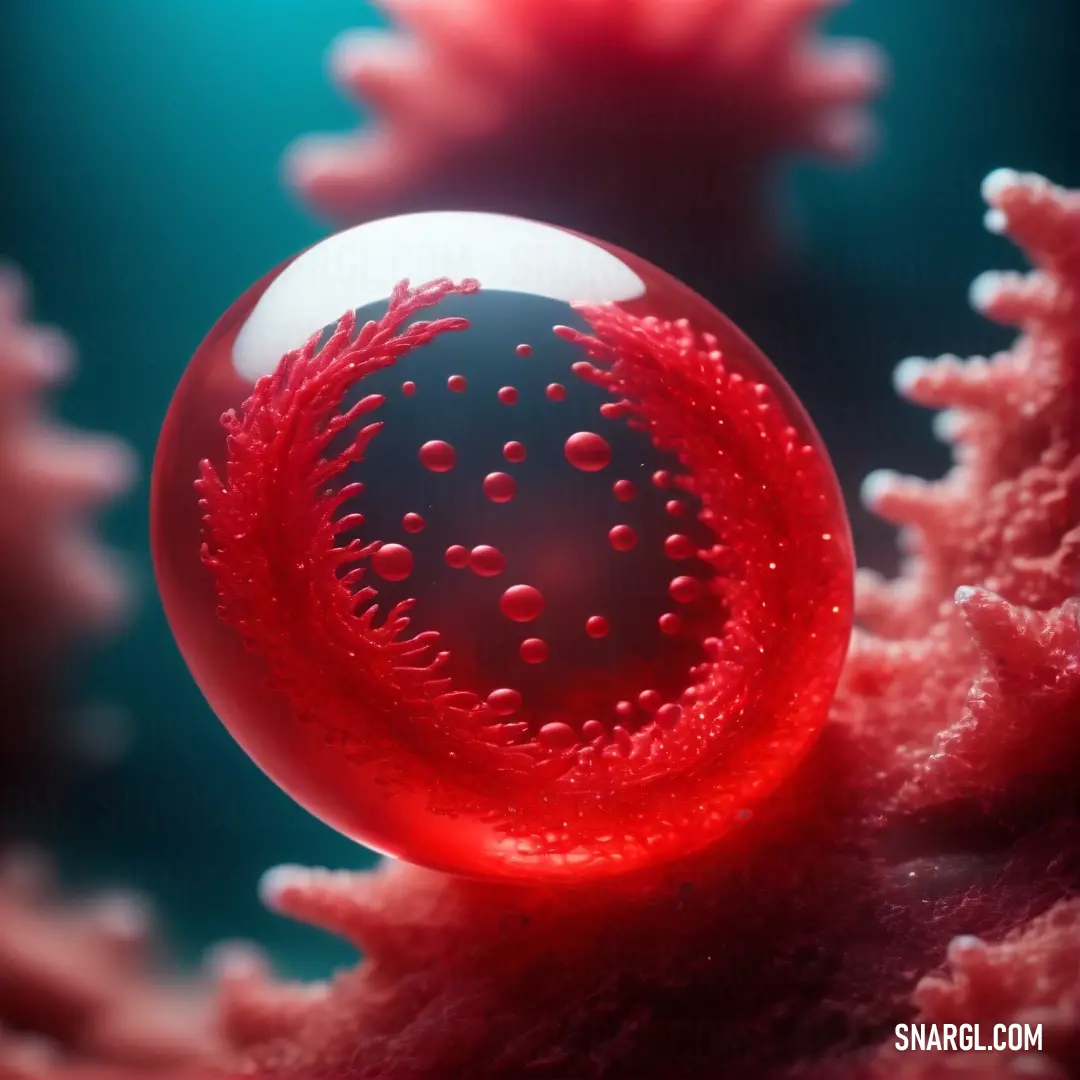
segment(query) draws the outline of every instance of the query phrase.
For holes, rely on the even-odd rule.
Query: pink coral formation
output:
[[[163,974],[156,955],[149,912],[142,900],[127,894],[101,894],[79,900],[61,900],[52,888],[49,867],[39,857],[23,853],[8,856],[0,870],[0,1077],[81,1076],[94,1066],[111,1066],[114,1074],[145,1076],[147,1072],[207,1061],[221,1054],[211,994],[204,983]]]
[[[863,492],[871,509],[903,527],[909,559],[901,577],[888,583],[868,574],[861,580],[860,613],[871,632],[855,640],[839,711],[843,719],[884,742],[899,789],[898,806],[916,808],[962,796],[992,797],[1021,783],[1041,783],[1048,772],[1075,769],[1078,743],[1074,728],[1080,700],[1080,328],[1080,195],[1059,190],[1041,178],[1001,170],[988,177],[983,191],[992,208],[987,224],[1014,237],[1038,268],[1033,274],[983,274],[971,289],[974,306],[996,320],[1018,326],[1023,332],[1013,348],[990,359],[905,360],[896,371],[899,390],[918,404],[944,409],[938,432],[955,444],[955,465],[944,479],[930,483],[879,471],[868,478]]]
[[[1054,1076],[1076,1064],[1078,966],[1075,905],[1064,905],[1031,923],[1080,884],[1080,828],[1066,775],[1080,752],[1080,641],[1076,553],[1080,526],[1080,198],[1034,177],[998,172],[986,184],[992,226],[1019,241],[1038,268],[1032,275],[981,278],[973,293],[977,307],[1023,331],[1012,349],[988,360],[907,362],[898,369],[901,389],[922,403],[950,408],[940,428],[956,446],[954,470],[936,484],[878,475],[868,482],[868,503],[903,526],[909,562],[897,582],[861,581],[865,633],[860,638],[822,740],[797,776],[735,837],[693,860],[583,888],[518,888],[466,881],[392,862],[367,875],[280,868],[264,880],[264,897],[277,910],[345,936],[368,952],[361,966],[317,987],[277,986],[265,974],[229,981],[223,992],[223,1024],[249,1067],[282,1076],[580,1078],[767,1076],[813,1067],[827,1075],[919,1076],[1002,1075],[1016,1066]],[[1036,1061],[875,1056],[872,1047],[919,1008],[928,1020],[977,1015],[996,1022],[1038,1015],[1053,1029],[1052,1043]],[[952,981],[925,978],[958,933],[1004,940],[994,947],[962,939],[951,946]]]
[[[992,1076],[1029,1076],[1063,1080],[1080,1070],[1080,901],[1064,901],[1027,925],[1008,934],[1001,943],[992,946],[970,935],[954,939],[948,950],[949,975],[930,975],[920,982],[913,997],[920,1011],[917,1022],[979,1026],[989,1034],[996,1023],[1041,1025],[1043,1054],[1035,1055],[1004,1052],[989,1060],[964,1052],[938,1052],[902,1059],[897,1051],[884,1052],[871,1071],[884,1080],[931,1080],[935,1077]]]
[[[97,626],[114,618],[124,597],[124,584],[113,561],[89,532],[88,514],[125,489],[132,472],[128,450],[113,438],[75,433],[52,422],[43,412],[42,397],[70,367],[70,347],[55,330],[30,324],[25,317],[26,289],[20,277],[9,268],[0,271],[0,496],[5,510],[0,538],[5,556],[0,564],[9,571],[2,582],[6,611],[18,610],[20,620],[43,623],[56,630]]]
[[[405,27],[406,35],[351,31],[332,49],[331,68],[342,92],[377,111],[378,124],[352,135],[305,137],[286,157],[289,178],[312,207],[339,221],[363,220],[420,208],[493,210],[549,220],[610,239],[665,265],[664,252],[691,241],[713,258],[743,249],[742,240],[759,236],[766,175],[781,155],[802,150],[835,158],[851,157],[867,144],[871,126],[863,107],[883,83],[883,59],[865,42],[820,41],[813,25],[837,0],[633,0],[455,0],[384,0],[384,8]]]
[[[54,422],[43,405],[45,395],[70,368],[70,349],[64,338],[53,329],[33,325],[26,317],[26,286],[12,268],[0,268],[0,506],[0,608],[5,614],[0,642],[0,701],[9,715],[21,718],[0,727],[0,796],[14,781],[18,772],[47,752],[43,744],[42,701],[56,647],[75,632],[99,627],[115,618],[124,601],[124,582],[112,557],[100,546],[91,528],[92,514],[127,485],[131,470],[128,452],[116,439],[74,432]]]
[[[71,350],[62,335],[27,320],[27,287],[14,269],[0,271],[0,603],[4,614],[0,656],[0,802],[15,802],[37,784],[58,747],[47,719],[57,650],[74,635],[111,625],[124,606],[127,585],[113,556],[100,544],[92,530],[93,513],[125,487],[132,472],[129,452],[118,440],[70,431],[51,418],[44,405],[45,395],[69,369]],[[171,1031],[177,994],[164,1001],[143,973],[140,961],[143,921],[140,908],[115,896],[81,904],[62,904],[48,894],[39,861],[10,856],[0,872],[0,1076],[37,1075],[71,1053],[79,1060],[129,1061],[142,1064],[167,1060],[184,1037]]]

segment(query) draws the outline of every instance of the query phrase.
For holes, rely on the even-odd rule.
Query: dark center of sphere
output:
[[[590,720],[636,728],[648,719],[656,698],[638,696],[650,690],[672,703],[693,680],[688,671],[706,658],[700,640],[723,625],[716,598],[672,580],[707,577],[705,565],[695,557],[672,559],[664,546],[671,535],[689,536],[694,551],[717,540],[696,518],[699,501],[669,483],[682,470],[675,456],[658,452],[646,434],[600,412],[610,396],[572,373],[572,365],[586,359],[579,347],[554,336],[558,324],[590,329],[567,304],[527,294],[482,290],[474,295],[450,297],[418,317],[465,316],[471,326],[412,351],[395,364],[360,381],[342,407],[373,393],[385,395],[386,403],[363,419],[385,424],[369,445],[365,461],[352,467],[342,482],[362,481],[366,488],[341,511],[365,515],[365,525],[341,538],[405,546],[413,555],[412,571],[403,580],[386,580],[374,558],[362,584],[377,588],[383,616],[398,601],[415,597],[410,633],[436,629],[452,658],[444,670],[456,685],[485,697],[500,688],[519,691],[523,703],[511,719],[527,721],[534,733],[546,723],[565,721],[578,729]],[[597,469],[595,455],[575,466],[566,443],[580,431],[599,435],[611,447],[611,463]],[[504,593],[523,584],[543,594],[542,612],[525,622],[507,616]],[[447,549],[482,549],[464,569],[448,565]],[[440,472],[447,456],[420,452],[434,440],[453,447],[453,467]],[[358,325],[385,312],[385,301],[358,309]],[[545,659],[531,663],[543,650],[521,643],[538,638],[548,645]],[[400,576],[402,559],[386,559],[390,577]],[[547,393],[552,382],[566,386],[565,398]],[[631,701],[634,713],[614,711],[618,701]],[[692,546],[668,543],[668,552]]]

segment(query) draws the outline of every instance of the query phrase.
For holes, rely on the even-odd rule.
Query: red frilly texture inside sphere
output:
[[[848,527],[835,478],[819,439],[790,389],[754,346],[712,306],[667,274],[616,247],[549,225],[482,213],[427,213],[376,221],[330,237],[267,276],[237,301],[206,338],[182,379],[164,426],[154,470],[152,535],[160,591],[179,646],[212,707],[258,764],[301,804],[344,833],[389,854],[450,871],[485,877],[578,877],[626,871],[698,850],[737,826],[793,770],[823,725],[851,630],[852,560]]]

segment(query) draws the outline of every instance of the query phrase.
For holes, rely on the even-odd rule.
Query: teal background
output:
[[[356,113],[326,84],[324,47],[344,28],[379,21],[371,7],[353,0],[0,0],[0,252],[23,266],[34,282],[39,315],[68,329],[81,348],[82,371],[62,396],[63,413],[78,424],[119,432],[135,446],[144,466],[141,486],[108,518],[109,533],[128,553],[144,597],[136,622],[80,670],[80,693],[123,705],[136,719],[137,737],[122,764],[58,792],[46,791],[34,812],[33,833],[59,853],[65,871],[75,883],[131,882],[155,894],[187,957],[218,937],[250,936],[270,944],[285,970],[311,976],[348,955],[342,945],[261,911],[254,886],[263,869],[280,861],[362,867],[370,857],[299,810],[252,766],[208,711],[181,664],[154,596],[147,541],[145,476],[167,402],[185,363],[216,318],[255,278],[326,231],[294,205],[278,181],[280,151],[301,132],[351,127]],[[880,154],[862,170],[801,169],[796,181],[803,221],[802,256],[784,282],[732,313],[785,371],[818,419],[849,492],[868,468],[882,464],[935,472],[945,455],[929,441],[929,419],[892,397],[888,372],[903,355],[987,350],[1009,339],[966,310],[966,286],[983,268],[1022,265],[1006,243],[982,233],[978,183],[990,169],[1007,164],[1080,187],[1080,7],[1068,0],[859,0],[832,20],[835,31],[872,37],[893,55],[893,88],[879,111],[886,133]],[[857,538],[873,559],[888,534],[856,514]]]

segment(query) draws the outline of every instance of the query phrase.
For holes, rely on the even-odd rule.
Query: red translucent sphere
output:
[[[165,422],[153,472],[152,535],[160,593],[179,647],[211,706],[255,761],[296,800],[339,830],[386,853],[449,871],[495,878],[575,878],[621,872],[685,855],[722,838],[792,772],[823,726],[851,632],[852,554],[843,503],[826,452],[794,395],[760,352],[712,306],[672,277],[620,249],[557,227],[497,215],[434,212],[372,222],[328,238],[276,270],[242,296],[211,331],[186,370]]]

